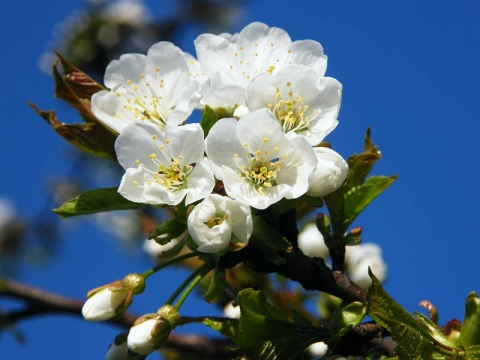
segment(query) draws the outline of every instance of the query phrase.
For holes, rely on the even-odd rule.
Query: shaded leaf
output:
[[[206,137],[213,126],[218,120],[219,119],[216,113],[212,108],[207,105],[206,105],[203,110],[202,118],[201,119],[200,124],[204,132],[204,136]]]
[[[224,298],[224,294],[226,285],[225,272],[223,271],[219,272],[218,268],[214,268],[213,274],[210,278],[210,282],[206,293],[204,299],[209,303],[214,303],[218,302]]]
[[[148,235],[148,239],[154,239],[157,243],[161,245],[165,245],[175,238],[179,237],[186,229],[186,225],[174,218],[175,219],[170,219],[163,222],[153,229]]]
[[[206,318],[202,320],[203,324],[213,329],[228,338],[234,340],[236,336],[238,327],[238,320],[234,319],[224,318]]]
[[[267,299],[263,293],[250,289],[244,289],[238,293],[237,300],[241,310],[241,315],[236,339],[236,343],[242,347],[248,347],[258,345],[264,342],[294,335],[295,333],[295,325],[287,320],[285,315],[268,303]]]
[[[114,149],[114,145],[116,137],[99,125],[94,123],[88,123],[66,124],[59,121],[54,111],[42,111],[33,104],[29,102],[29,106],[39,115],[62,137],[80,149],[94,155],[103,157],[116,162],[116,154]]]
[[[137,209],[146,206],[146,204],[136,203],[130,201],[126,199],[117,192],[117,188],[102,188],[100,189],[90,190],[83,193],[72,199],[67,201],[58,208],[53,210],[56,213],[66,218],[74,216],[96,213],[115,210]]]
[[[55,82],[54,89],[54,95],[59,98],[67,102],[82,114],[86,116],[91,122],[97,123],[98,121],[93,114],[91,110],[90,103],[91,96],[95,93],[107,89],[94,80],[79,69],[72,65],[58,53],[56,53],[60,60],[54,63],[52,70]],[[64,71],[60,71],[58,67],[59,61]]]
[[[271,262],[276,265],[284,264],[285,260],[282,254],[292,251],[292,245],[277,231],[260,217],[258,216],[253,216],[253,233],[250,242]]]

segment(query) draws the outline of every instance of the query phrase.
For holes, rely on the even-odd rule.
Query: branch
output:
[[[230,252],[221,257],[219,263],[219,268],[230,268],[243,261],[246,266],[255,271],[262,273],[276,273],[295,281],[302,285],[307,290],[315,290],[327,293],[348,301],[355,301],[366,302],[366,295],[365,291],[353,282],[341,271],[330,269],[321,258],[311,258],[304,255],[298,247],[295,208],[279,216],[269,209],[261,212],[262,218],[281,233],[293,246],[293,251],[283,254],[286,263],[280,265],[276,265],[268,261],[252,242],[245,248],[237,252]]]
[[[23,309],[8,312],[0,313],[0,327],[11,324],[37,316],[52,314],[68,314],[77,317],[82,317],[82,313],[83,301],[73,299],[49,292],[39,288],[32,287],[0,276],[0,297],[7,297],[19,300],[27,303]],[[165,344],[163,348],[175,350],[183,355],[194,354],[205,359],[230,359],[235,356],[234,344],[228,340],[220,339],[211,339],[205,336],[191,335],[183,335],[172,333]],[[118,319],[107,322],[124,329],[129,329],[137,318],[135,314],[127,313]]]

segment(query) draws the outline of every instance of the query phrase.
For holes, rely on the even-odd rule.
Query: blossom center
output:
[[[228,214],[220,213],[218,213],[214,215],[203,224],[207,225],[210,229],[216,226],[221,225],[226,219],[227,221],[229,217]]]
[[[304,101],[302,97],[298,95],[295,95],[291,88],[291,83],[287,81],[286,85],[288,90],[288,97],[284,98],[280,90],[277,86],[274,102],[267,105],[268,108],[280,122],[285,133],[287,133],[291,131],[300,132],[308,127],[310,122],[312,119],[307,114],[309,107]],[[315,119],[317,111],[313,110],[311,113]]]
[[[122,109],[124,111],[132,113],[135,119],[142,121],[149,121],[158,126],[163,130],[166,124],[166,120],[170,112],[170,109],[166,108],[162,103],[163,96],[155,94],[150,84],[146,79],[144,74],[142,73],[137,84],[128,79],[126,88],[121,89],[115,93],[119,97],[124,96],[124,103]],[[165,81],[161,78],[156,86],[157,88],[163,89],[165,85]],[[120,118],[122,115],[118,112],[115,117]],[[158,73],[157,69],[154,70]]]
[[[145,184],[150,187],[153,183],[162,186],[169,191],[174,191],[182,189],[187,186],[187,178],[193,169],[193,165],[183,165],[183,155],[172,158],[171,164],[164,164],[157,160],[157,154],[150,154],[150,159],[156,166],[157,170],[156,172],[146,169],[145,170],[151,174],[153,178],[151,181],[146,181]],[[138,186],[138,181],[134,184]]]
[[[240,170],[238,174],[240,178],[242,178],[252,183],[259,194],[263,195],[263,188],[270,188],[276,185],[277,172],[282,168],[282,162],[277,155],[279,151],[279,147],[274,147],[271,153],[265,144],[268,143],[268,139],[264,138],[260,147],[253,152],[248,148],[248,144],[243,145],[247,150],[246,158],[240,159],[237,153],[234,155],[237,165]]]

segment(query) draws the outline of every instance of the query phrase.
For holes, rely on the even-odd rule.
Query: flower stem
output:
[[[210,259],[190,274],[180,285],[176,290],[169,298],[165,303],[170,305],[178,295],[183,291],[180,297],[177,301],[174,306],[178,311],[183,303],[190,293],[206,274],[208,274],[214,267],[216,263],[213,259]]]
[[[146,271],[141,275],[145,278],[146,278],[150,276],[160,270],[170,265],[184,260],[190,258],[195,257],[200,255],[200,253],[198,252],[192,252],[177,257],[169,260],[150,269]]]

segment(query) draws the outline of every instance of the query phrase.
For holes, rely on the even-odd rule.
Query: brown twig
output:
[[[25,302],[25,308],[0,314],[0,326],[16,323],[33,317],[52,314],[66,314],[81,318],[82,312],[83,302],[78,300],[59,295],[6,278],[0,276],[0,297],[7,297]],[[228,340],[220,339],[212,339],[204,336],[194,335],[183,335],[172,333],[165,344],[163,348],[173,350],[183,355],[194,354],[205,359],[229,359],[235,356],[234,344]],[[136,314],[126,313],[121,318],[107,322],[125,329],[129,329],[137,318]]]

